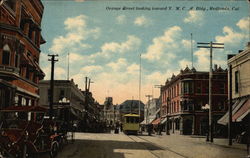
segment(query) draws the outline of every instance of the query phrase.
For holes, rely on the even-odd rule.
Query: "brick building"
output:
[[[44,7],[40,0],[10,0],[4,1],[0,8],[0,108],[4,108],[8,106],[34,106],[38,105],[39,96],[38,85],[39,80],[43,79],[44,75],[43,71],[39,68],[40,45],[45,43],[41,35],[41,24],[43,12]]]
[[[173,133],[186,134],[205,135],[207,131],[208,125],[208,111],[202,110],[202,107],[208,104],[209,76],[208,72],[195,71],[197,70],[194,68],[190,69],[186,66],[185,70],[181,70],[177,76],[173,75],[170,80],[167,80],[165,84],[161,89],[162,102],[161,111],[162,123],[166,125],[166,129]],[[220,66],[219,68],[215,65],[213,72],[212,85],[212,107],[214,124],[214,128],[215,133],[222,132],[218,127],[219,125],[215,124],[216,120],[217,120],[224,114],[227,109],[227,70],[223,70]]]

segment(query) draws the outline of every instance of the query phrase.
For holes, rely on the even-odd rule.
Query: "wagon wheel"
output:
[[[57,143],[53,143],[52,146],[50,153],[50,158],[55,158],[57,156],[58,152],[58,147]]]

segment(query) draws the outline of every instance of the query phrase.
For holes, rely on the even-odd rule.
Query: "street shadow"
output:
[[[73,146],[77,146],[81,148],[81,155],[82,157],[101,158],[111,158],[109,157],[116,158],[125,158],[125,154],[133,154],[133,150],[151,150],[149,151],[158,150],[162,150],[164,149],[160,147],[148,142],[136,142],[132,140],[130,141],[124,141],[104,140],[90,140],[80,139],[76,139],[74,143],[75,145]]]

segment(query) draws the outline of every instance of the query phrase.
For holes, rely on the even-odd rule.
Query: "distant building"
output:
[[[114,105],[113,102],[113,98],[111,97],[106,97],[104,104],[104,121],[108,124],[113,125],[117,122],[120,122],[120,114],[119,110],[118,105]]]
[[[143,124],[147,124],[152,123],[152,120],[153,122],[156,118],[160,118],[160,100],[158,98],[154,98],[149,100],[148,101],[145,106],[144,113],[144,119]]]
[[[82,131],[87,132],[99,132],[100,129],[99,128],[100,123],[103,121],[103,106],[102,106],[93,98],[92,94],[89,90],[89,88],[88,88],[84,91],[82,91],[82,93],[84,96],[84,100],[85,100],[83,104],[84,106],[84,117],[82,123],[81,122]]]
[[[138,100],[128,100],[124,101],[121,105],[120,103],[119,107],[121,119],[123,115],[126,114],[132,113],[135,114],[139,114],[139,105],[140,107],[140,112],[141,116],[140,117],[140,121],[143,121],[144,119],[144,107],[145,107],[144,103]]]
[[[190,69],[186,66],[185,70],[181,70],[177,76],[173,75],[170,80],[167,80],[165,84],[161,89],[162,104],[161,109],[162,120],[164,120],[162,123],[166,124],[166,128],[173,133],[186,134],[205,135],[207,131],[208,125],[208,112],[203,110],[202,107],[208,104],[209,82],[209,73],[207,72],[196,71],[195,68]],[[212,104],[213,122],[216,122],[222,116],[223,116],[227,109],[227,70],[223,70],[220,66],[219,68],[215,65],[213,70],[212,87]],[[222,132],[218,124],[213,124],[215,134],[222,134],[219,132]]]
[[[80,120],[83,120],[85,113],[85,105],[84,107],[85,98],[84,94],[82,92],[74,82],[73,80],[54,80],[54,94],[53,101],[54,115],[63,119],[66,119],[75,120],[78,125]],[[40,97],[39,104],[41,106],[49,107],[50,95],[50,80],[43,80],[39,82]],[[66,112],[70,111],[71,115],[71,116]],[[68,109],[66,111],[60,109]]]
[[[230,57],[228,60],[228,68],[232,70],[232,77],[228,79],[232,81],[232,103],[233,101],[232,110],[232,121],[235,127],[233,135],[235,136],[242,133],[242,132],[246,132],[249,125],[250,102],[250,41],[245,49],[246,50],[239,51],[239,53]],[[229,117],[228,112],[217,122],[224,125],[227,125],[229,120],[228,115]],[[230,76],[230,74],[227,75]],[[230,85],[230,83],[227,84]],[[229,95],[229,90],[228,93]]]
[[[40,45],[45,42],[41,35],[41,24],[44,7],[40,0],[31,0],[27,1],[15,0],[4,1],[0,8],[0,75],[0,109],[4,108],[8,106],[34,106],[38,105],[39,98],[39,94],[38,85],[39,80],[43,79],[45,75],[40,68],[39,64],[40,52]]]

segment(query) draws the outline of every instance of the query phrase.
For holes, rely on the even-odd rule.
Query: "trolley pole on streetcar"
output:
[[[209,43],[204,43],[198,42],[197,44],[199,45],[196,47],[201,48],[209,48],[210,50],[210,63],[209,80],[209,132],[210,142],[213,142],[213,127],[212,110],[212,81],[212,52],[213,48],[222,49],[224,49],[224,44],[222,43],[213,43],[212,41]]]

